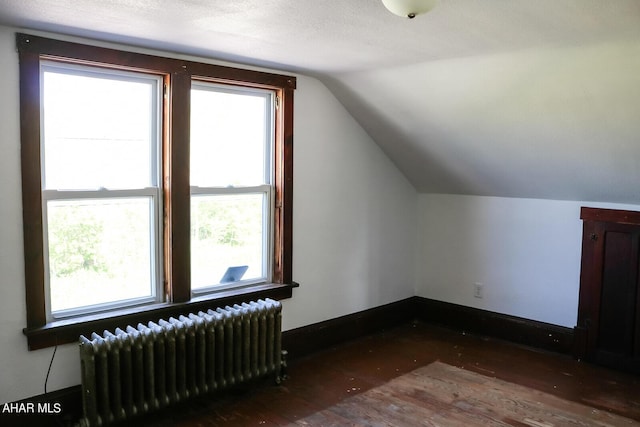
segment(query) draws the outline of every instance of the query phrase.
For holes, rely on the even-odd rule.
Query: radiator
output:
[[[94,332],[90,338],[80,336],[80,353],[84,416],[80,425],[89,426],[104,426],[153,411],[190,398],[223,389],[271,374],[279,382],[285,366],[281,344],[281,303],[268,299],[197,313],[132,326],[99,335]]]

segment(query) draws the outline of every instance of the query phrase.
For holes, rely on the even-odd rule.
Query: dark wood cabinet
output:
[[[636,372],[640,372],[640,222],[640,212],[590,208],[581,209],[581,218],[583,222],[583,232],[578,321],[575,330],[575,355],[580,358],[613,367]]]

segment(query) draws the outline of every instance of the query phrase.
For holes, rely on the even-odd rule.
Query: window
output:
[[[26,331],[30,350],[76,340],[79,334],[260,297],[284,298],[291,297],[291,251],[293,94],[296,78],[280,75],[113,50],[20,34],[16,35],[20,60],[21,128],[27,324]]]
[[[191,203],[191,276],[192,290],[197,293],[215,288],[270,281],[271,271],[270,255],[271,251],[272,197],[272,178],[271,157],[274,135],[273,119],[274,95],[272,91],[229,87],[194,81],[191,92],[190,167]]]
[[[139,73],[123,72],[50,61],[41,61],[41,167],[44,240],[45,284],[48,320],[126,306],[158,301],[162,294],[160,268],[160,177],[161,77]]]

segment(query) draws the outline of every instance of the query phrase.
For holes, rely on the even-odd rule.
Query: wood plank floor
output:
[[[569,400],[585,404],[640,421],[640,377],[577,361],[568,356],[544,352],[499,341],[462,334],[420,323],[413,325],[409,324],[298,359],[293,358],[289,364],[289,379],[279,386],[266,382],[219,396],[211,396],[170,408],[150,417],[136,420],[130,425],[141,426],[180,426],[185,427],[208,426],[261,426],[286,425],[333,405],[346,398],[378,386],[396,377],[437,360],[455,366],[539,390]]]

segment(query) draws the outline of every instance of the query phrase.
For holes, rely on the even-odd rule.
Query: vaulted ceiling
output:
[[[420,192],[427,192],[632,203],[640,204],[640,0],[442,0],[432,12],[409,21],[388,13],[379,0],[83,0],[0,0],[0,24],[215,58],[309,74],[321,79]]]

